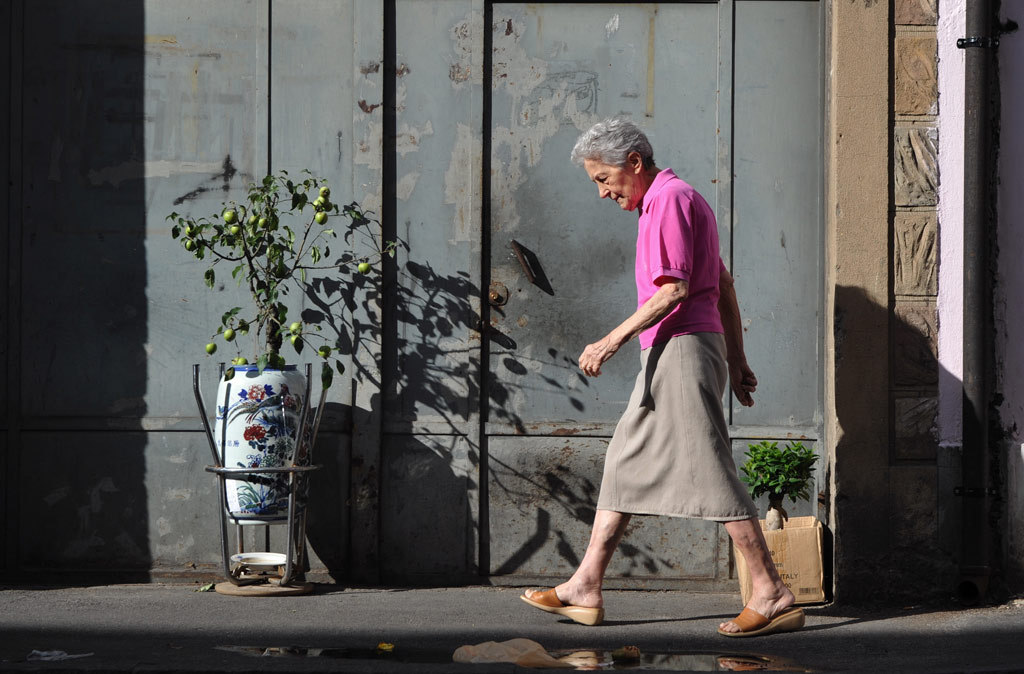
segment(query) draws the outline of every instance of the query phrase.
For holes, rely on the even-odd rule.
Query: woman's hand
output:
[[[751,394],[756,391],[757,383],[757,378],[745,360],[740,363],[729,362],[729,370],[732,390],[738,401],[744,406],[754,406],[754,401]]]
[[[585,347],[584,351],[579,358],[579,364],[582,371],[588,376],[596,377],[600,375],[601,365],[612,357],[619,350],[619,344],[609,335],[602,339]]]

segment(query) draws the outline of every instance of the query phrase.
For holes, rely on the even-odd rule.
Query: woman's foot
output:
[[[581,624],[592,626],[603,623],[604,608],[573,604],[564,600],[557,592],[556,588],[544,590],[527,590],[521,595],[521,599],[526,603],[543,611],[567,617]]]
[[[768,594],[753,596],[745,607],[760,614],[769,620],[785,612],[795,604],[795,598],[791,591],[782,584],[780,589],[776,589]],[[719,624],[719,630],[728,633],[740,633],[742,629],[735,621],[731,620]]]
[[[592,608],[603,608],[603,598],[600,586],[588,586],[581,583],[576,583],[571,579],[555,587],[556,593],[563,603]]]

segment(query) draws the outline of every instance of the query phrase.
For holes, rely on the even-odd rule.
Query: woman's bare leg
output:
[[[555,588],[557,596],[564,604],[595,608],[603,607],[602,590],[604,575],[611,558],[623,536],[632,515],[608,510],[597,510],[590,540],[584,557],[577,569],[570,579]],[[529,598],[534,591],[528,589],[525,594]]]
[[[770,618],[793,605],[795,598],[791,591],[783,583],[772,560],[762,532],[757,520],[752,518],[747,520],[726,522],[725,527],[735,545],[743,556],[749,570],[752,582],[752,592],[747,606],[761,614]],[[737,632],[741,630],[731,620],[720,625],[722,631]]]

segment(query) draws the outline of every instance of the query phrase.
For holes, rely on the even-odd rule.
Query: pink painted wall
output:
[[[1001,103],[1000,118],[999,171],[996,286],[993,301],[995,324],[995,390],[1003,397],[999,409],[1000,423],[1005,432],[1006,470],[1006,534],[1005,559],[1008,581],[1015,587],[1024,586],[1024,265],[1021,260],[1024,249],[1024,86],[1024,30],[1002,35],[998,55]],[[965,35],[964,0],[940,0],[938,33],[939,43],[939,232],[940,242],[938,310],[939,318],[939,359],[940,363],[938,429],[939,445],[952,448],[960,447],[962,430],[961,390],[963,335],[962,323],[963,237],[964,51],[956,48],[956,39]],[[1012,19],[1024,27],[1024,2],[1002,2],[1001,21]]]
[[[939,278],[937,303],[939,327],[938,344],[940,369],[939,380],[938,436],[941,446],[959,447],[961,443],[963,331],[963,268],[964,103],[965,80],[964,51],[956,48],[956,39],[965,35],[964,0],[943,0],[939,5],[938,41],[939,47],[939,189],[938,212],[939,242]]]

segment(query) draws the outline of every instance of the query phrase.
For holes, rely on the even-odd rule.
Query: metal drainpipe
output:
[[[987,261],[990,184],[989,177],[989,66],[996,44],[990,30],[990,2],[986,0],[966,0],[966,38],[957,42],[965,51],[964,247],[963,388],[963,441],[960,496],[962,504],[962,528],[960,574],[957,594],[964,603],[975,603],[986,595],[991,574],[989,514],[990,510],[989,465],[987,353],[986,334],[988,324]]]

